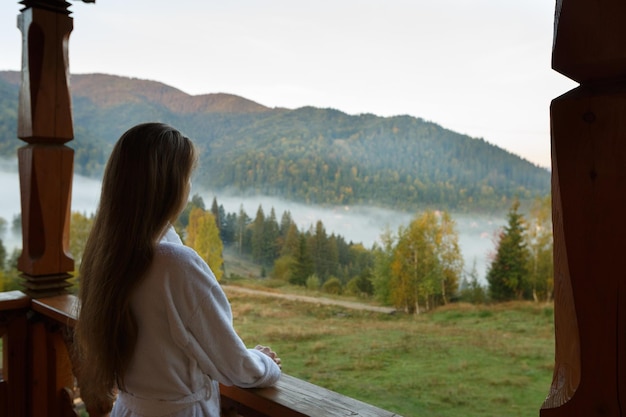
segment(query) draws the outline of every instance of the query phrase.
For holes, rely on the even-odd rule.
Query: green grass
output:
[[[348,310],[343,308],[246,295],[230,294],[236,328],[248,345],[265,344],[276,350],[283,361],[283,372],[407,417],[508,417],[537,416],[550,387],[554,357],[553,309],[551,305],[528,303],[510,303],[478,307],[465,304],[452,305],[415,317],[402,314],[392,315]]]
[[[282,360],[285,373],[408,417],[536,416],[549,390],[554,360],[552,306],[527,303],[512,303],[482,307],[462,304],[441,308],[433,312],[415,317],[404,315],[386,315],[348,310],[342,308],[231,294],[236,329],[248,345],[267,344],[277,351]]]

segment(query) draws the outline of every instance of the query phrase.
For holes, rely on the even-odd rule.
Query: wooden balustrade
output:
[[[0,416],[23,417],[78,417],[73,401],[77,395],[76,384],[71,359],[71,331],[76,322],[75,309],[76,298],[71,295],[60,295],[46,298],[32,299],[20,291],[0,293],[0,331],[3,343],[2,348],[3,366],[0,381]],[[223,408],[229,411],[229,415],[247,417],[300,417],[304,416],[327,417],[359,416],[366,417],[392,417],[398,415],[287,375],[283,375],[276,385],[268,388],[246,389],[221,386]]]

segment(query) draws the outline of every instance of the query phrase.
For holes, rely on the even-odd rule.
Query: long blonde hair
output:
[[[191,141],[174,128],[160,123],[147,123],[133,127],[123,134],[114,147],[105,169],[100,200],[92,229],[86,244],[80,268],[80,284],[79,295],[81,307],[78,323],[75,330],[77,350],[82,366],[78,373],[82,396],[86,404],[104,411],[111,406],[116,385],[123,384],[124,374],[132,357],[137,336],[137,327],[131,311],[130,302],[132,292],[142,278],[151,262],[157,241],[168,225],[181,211],[188,197],[190,177],[196,163],[196,152]]]

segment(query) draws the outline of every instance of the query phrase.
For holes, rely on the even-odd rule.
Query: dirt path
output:
[[[222,287],[226,293],[241,293],[279,298],[295,301],[299,301],[317,304],[332,305],[340,306],[345,308],[383,313],[388,314],[392,314],[396,312],[395,308],[387,307],[373,306],[362,303],[338,300],[320,297],[313,297],[290,294],[277,293],[228,285],[223,285]]]

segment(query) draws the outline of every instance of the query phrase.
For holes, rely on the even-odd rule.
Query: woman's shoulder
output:
[[[157,246],[155,251],[151,269],[151,275],[155,275],[169,277],[165,280],[176,286],[183,285],[192,287],[199,285],[205,288],[207,285],[211,287],[218,284],[212,271],[205,261],[191,248],[180,244],[165,242],[160,242]]]
[[[182,244],[162,241],[156,245],[154,256],[163,260],[175,263],[181,263],[196,262],[201,259],[197,252],[191,248]]]
[[[204,273],[209,273],[213,275],[205,261],[201,258],[195,250],[187,246],[179,244],[167,242],[160,242],[157,246],[154,255],[154,263],[164,268],[171,269],[177,269],[188,272],[192,272],[197,270]]]

